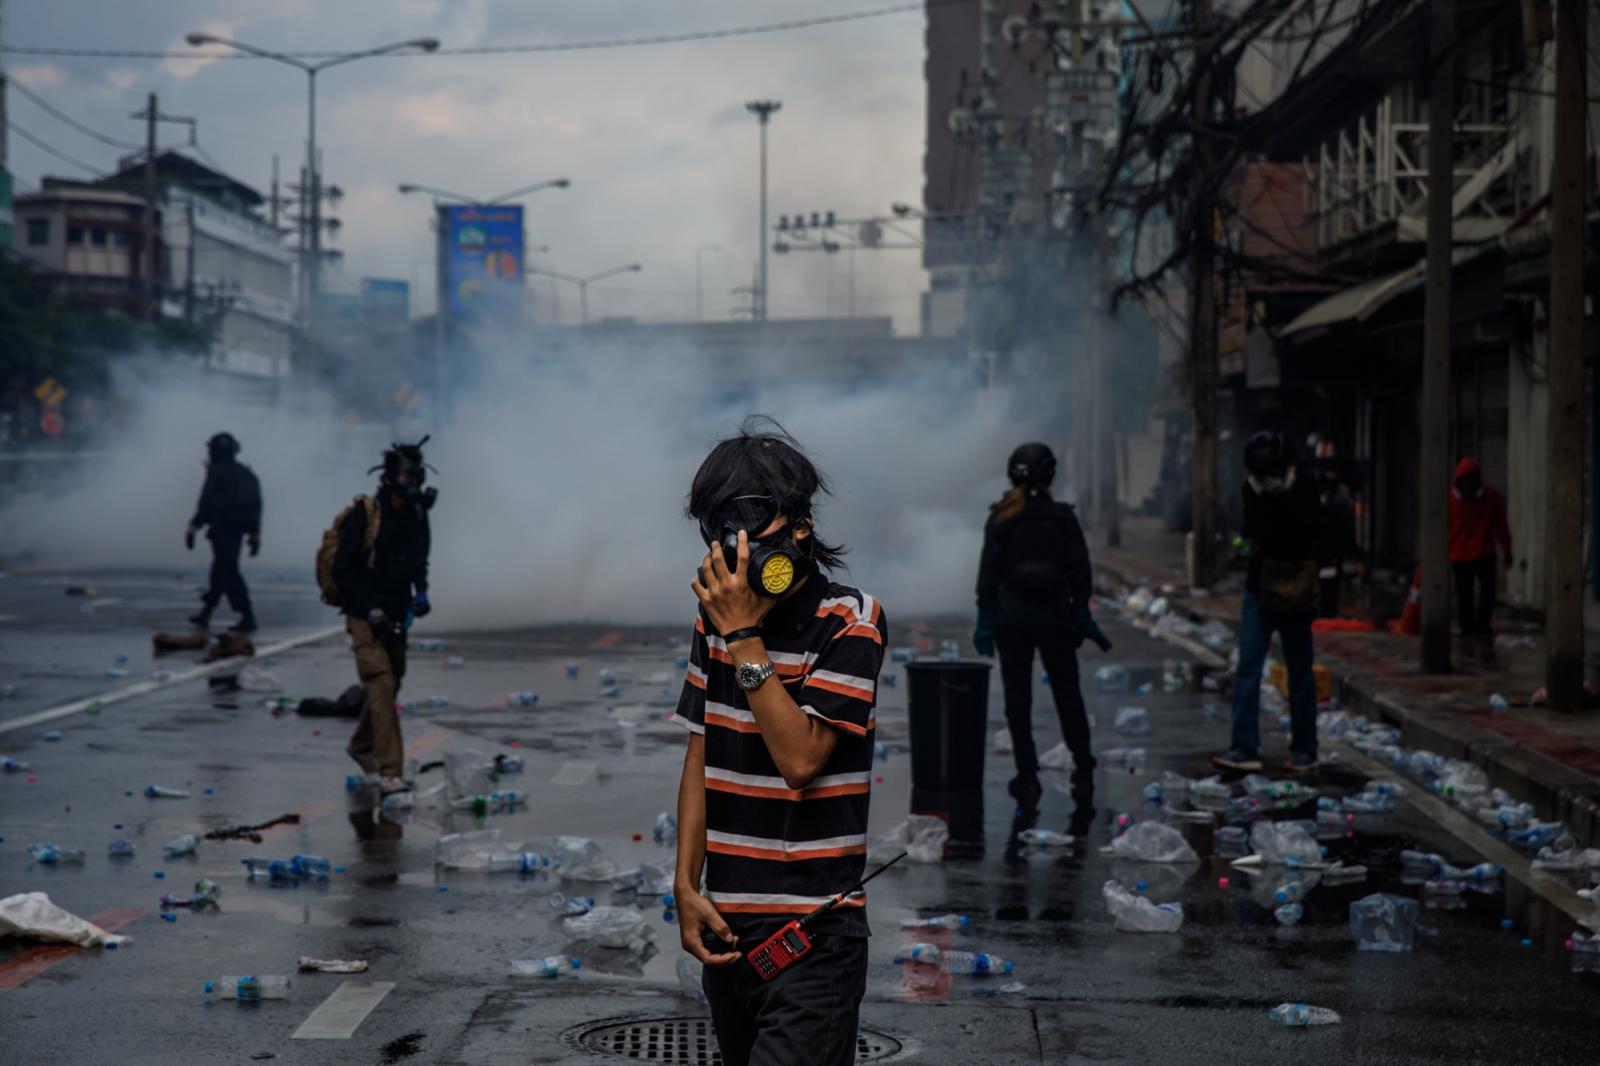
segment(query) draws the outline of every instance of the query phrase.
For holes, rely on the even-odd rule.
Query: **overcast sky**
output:
[[[571,189],[538,192],[526,200],[528,242],[552,247],[532,261],[565,273],[586,274],[637,260],[646,270],[598,284],[590,292],[591,313],[669,320],[694,317],[696,246],[718,243],[704,258],[707,317],[727,317],[731,286],[749,283],[756,255],[758,133],[744,101],[772,97],[784,103],[771,128],[771,214],[835,210],[842,218],[885,213],[892,201],[921,202],[923,15],[913,12],[851,23],[748,37],[608,50],[518,55],[378,58],[336,68],[320,76],[318,126],[326,179],[347,191],[338,211],[349,286],[366,274],[411,279],[414,313],[432,309],[432,261],[427,200],[398,194],[395,184],[410,180],[487,198],[543,178],[571,177]],[[102,48],[186,48],[182,35],[197,28],[271,49],[356,50],[416,36],[436,36],[447,47],[595,40],[726,28],[886,6],[884,0],[173,0],[0,0],[8,45]],[[292,68],[269,62],[7,56],[9,75],[84,125],[122,140],[142,141],[143,125],[129,117],[153,90],[163,111],[198,118],[200,143],[234,176],[265,191],[275,153],[287,178],[304,159],[306,78]],[[771,259],[773,317],[824,315],[847,313],[846,258],[809,254]],[[914,250],[856,253],[857,313],[893,315],[900,332],[914,331],[924,277]],[[9,100],[11,122],[83,163],[110,170],[119,151],[70,128],[15,92]],[[85,176],[14,134],[9,138],[10,168],[29,187],[43,175]],[[576,295],[562,293],[567,322],[577,318]],[[165,142],[183,141],[184,126],[167,126]]]

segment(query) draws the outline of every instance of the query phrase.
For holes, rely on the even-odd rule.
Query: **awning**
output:
[[[1304,311],[1279,333],[1280,339],[1319,330],[1325,330],[1344,322],[1365,322],[1412,283],[1424,276],[1425,260],[1419,260],[1416,264],[1400,272],[1360,284],[1328,297]]]

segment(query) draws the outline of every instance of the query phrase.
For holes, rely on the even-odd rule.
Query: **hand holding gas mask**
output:
[[[691,586],[719,634],[758,625],[779,599],[816,570],[809,550],[810,524],[807,518],[790,518],[774,528],[783,515],[778,498],[769,496],[741,496],[730,501],[699,525],[709,549]]]

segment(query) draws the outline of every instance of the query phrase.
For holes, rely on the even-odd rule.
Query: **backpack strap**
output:
[[[355,503],[363,508],[365,513],[365,548],[368,569],[375,568],[375,547],[381,519],[381,509],[376,496],[357,496]]]

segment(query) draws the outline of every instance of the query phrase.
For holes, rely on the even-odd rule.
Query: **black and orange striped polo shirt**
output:
[[[800,709],[834,727],[840,735],[830,759],[810,785],[798,791],[787,786],[767,749],[744,692],[737,684],[732,657],[720,636],[711,631],[703,612],[696,622],[689,667],[674,720],[705,737],[706,839],[705,895],[741,937],[810,911],[863,877],[874,746],[876,685],[885,647],[886,625],[882,607],[870,595],[816,576],[771,611],[761,626],[763,642],[780,680]],[[868,933],[862,896],[836,908],[816,929],[863,936]]]

